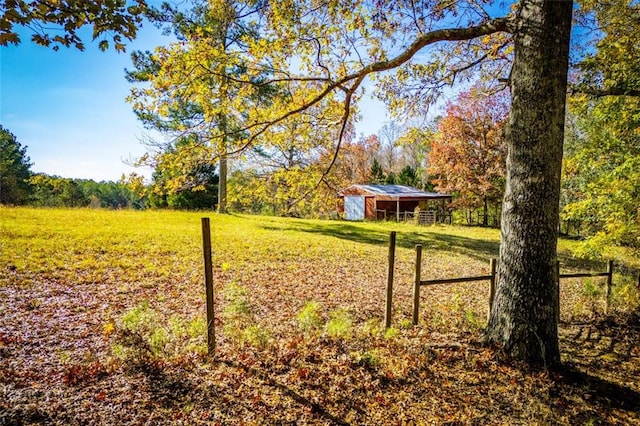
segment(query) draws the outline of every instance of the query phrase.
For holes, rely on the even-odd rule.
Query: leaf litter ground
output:
[[[620,301],[611,316],[601,316],[599,294],[576,279],[563,284],[561,337],[563,368],[531,370],[501,357],[500,353],[480,343],[486,315],[487,285],[482,283],[430,287],[423,292],[419,326],[410,326],[414,244],[424,244],[423,275],[435,278],[488,273],[488,259],[497,255],[499,233],[484,229],[383,224],[357,224],[244,216],[212,216],[216,291],[217,352],[214,361],[206,357],[202,323],[205,310],[199,213],[0,209],[0,424],[550,424],[640,424],[640,322],[637,311]],[[393,329],[384,333],[383,324],[388,232],[398,230]],[[138,315],[135,332],[126,327],[134,312]],[[572,242],[560,242],[565,256]]]

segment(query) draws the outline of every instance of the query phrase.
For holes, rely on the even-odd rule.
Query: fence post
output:
[[[609,308],[611,291],[613,280],[613,260],[609,260],[607,266],[607,279],[605,293],[605,315],[608,314]]]
[[[385,328],[391,328],[392,303],[392,295],[393,285],[394,269],[395,255],[396,235],[396,231],[391,231],[389,240],[388,263],[388,273],[387,277],[386,298],[385,321]]]
[[[201,218],[202,226],[203,248],[205,275],[206,298],[207,320],[207,344],[209,356],[213,356],[215,352],[215,339],[214,316],[214,302],[213,279],[213,269],[211,251],[211,246],[210,223],[209,218]]]
[[[487,321],[489,321],[493,304],[495,296],[496,272],[496,258],[491,258],[490,261],[490,271],[491,279],[490,277],[489,300],[489,307],[487,315]]]
[[[413,325],[417,325],[419,316],[420,292],[421,270],[422,249],[422,245],[416,245],[415,248],[416,252],[415,269],[414,281],[413,296],[413,313],[412,317]]]

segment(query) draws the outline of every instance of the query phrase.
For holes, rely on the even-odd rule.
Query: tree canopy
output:
[[[146,84],[133,89],[129,99],[135,112],[147,127],[156,129],[169,136],[170,141],[150,156],[146,156],[142,161],[155,165],[162,162],[164,168],[172,168],[169,186],[180,186],[185,177],[180,171],[186,158],[197,167],[213,162],[218,162],[218,211],[225,212],[227,203],[227,162],[229,150],[235,151],[235,142],[242,139],[245,132],[243,128],[247,115],[245,111],[249,106],[260,107],[270,102],[275,94],[274,86],[262,84],[269,71],[264,69],[256,73],[248,68],[246,42],[258,37],[255,24],[241,19],[254,8],[252,2],[219,1],[215,2],[194,1],[191,7],[183,10],[164,3],[160,9],[153,9],[150,15],[157,23],[170,25],[179,40],[166,47],[159,46],[154,52],[135,52],[132,56],[135,69],[126,73],[130,82]],[[190,150],[175,150],[171,147],[186,137],[192,142]],[[242,86],[233,82],[243,79],[249,84]]]
[[[583,61],[579,63],[576,83],[571,93],[563,173],[562,216],[571,226],[566,230],[588,237],[586,242],[576,254],[586,257],[600,257],[605,243],[613,243],[640,248],[640,217],[637,207],[640,195],[638,184],[638,166],[640,159],[638,132],[640,125],[639,107],[640,83],[640,45],[633,29],[640,20],[640,8],[632,2],[616,0],[608,2],[584,1],[591,13],[582,18],[596,21],[601,30],[600,36],[593,41],[592,48]]]
[[[28,181],[31,175],[30,167],[31,167],[30,159],[26,153],[27,147],[21,145],[13,134],[6,129],[0,126],[0,204],[24,204],[29,200],[30,190]]]
[[[508,98],[502,93],[496,95],[488,94],[477,86],[457,96],[456,101],[448,104],[444,116],[437,122],[437,130],[431,142],[429,157],[429,172],[438,191],[456,194],[455,206],[471,209],[482,208],[484,226],[488,224],[488,207],[500,202],[503,196],[506,171],[506,145],[503,135],[503,130],[508,114]]]
[[[32,41],[40,45],[51,47],[56,51],[61,46],[84,50],[84,44],[79,30],[86,26],[92,26],[92,40],[100,39],[99,48],[104,51],[110,46],[109,36],[116,51],[125,51],[123,39],[134,40],[147,7],[145,0],[114,0],[76,1],[64,0],[31,2],[14,0],[2,0],[0,4],[0,46],[11,44],[18,44],[22,42],[15,26],[26,27],[32,32]]]
[[[492,33],[504,44],[500,29],[506,29],[506,19],[499,19],[483,22],[485,15],[482,9],[469,3],[472,13],[455,20],[473,28],[427,32],[426,22],[432,19],[438,20],[427,7],[400,3],[373,9],[363,2],[330,2],[318,8],[304,2],[233,2],[235,13],[234,26],[253,29],[248,35],[238,32],[231,48],[211,40],[205,29],[198,27],[184,39],[168,48],[160,48],[153,54],[160,62],[160,71],[150,81],[151,87],[133,90],[130,98],[135,110],[147,117],[151,116],[167,123],[180,101],[193,100],[199,105],[202,119],[195,122],[210,128],[217,123],[217,118],[232,111],[242,111],[238,129],[211,131],[208,137],[214,157],[223,154],[217,141],[233,134],[234,140],[226,144],[230,153],[239,152],[249,146],[268,142],[272,131],[293,118],[302,117],[302,121],[337,125],[334,141],[343,139],[356,112],[355,101],[361,96],[362,84],[367,76],[402,66],[403,81],[408,81],[411,73],[414,79],[431,79],[439,89],[445,80],[464,75],[462,62],[470,59],[468,46],[459,52],[459,68],[452,74],[428,76],[428,72],[410,60],[419,50],[440,40],[468,40],[478,36],[487,36],[486,43],[492,43]],[[419,38],[393,60],[385,59],[402,47],[402,43],[390,36],[398,25],[405,25],[405,42],[412,36]],[[255,101],[257,91],[267,86],[284,95],[267,103]],[[418,97],[434,96],[435,87],[418,88]],[[423,15],[415,23],[403,22],[410,11]],[[443,9],[442,18],[456,16],[457,7]],[[234,95],[228,98],[219,98],[220,89]],[[479,43],[471,50],[482,57]],[[495,52],[507,55],[499,45]],[[382,20],[383,13],[395,21]],[[444,55],[448,50],[442,49],[434,53]],[[243,74],[233,73],[236,69],[246,70]],[[185,123],[179,130],[194,126]],[[400,97],[396,97],[393,105],[398,106]],[[504,59],[495,57],[496,64]],[[329,163],[335,163],[337,153]],[[390,86],[385,79],[382,86]]]
[[[563,192],[563,218],[574,223],[574,230],[587,237],[587,242],[577,254],[588,257],[599,257],[605,242],[640,248],[640,215],[637,207],[640,200],[640,172],[639,99],[626,97],[607,97],[591,99],[583,97],[572,97],[571,120],[565,150]]]
[[[585,38],[583,47],[587,52],[584,57],[577,61],[575,80],[571,92],[593,96],[640,96],[640,46],[637,35],[637,27],[640,20],[640,7],[636,2],[629,0],[610,0],[606,1],[590,0],[581,0],[577,12],[578,23],[583,29],[582,34],[576,35],[576,40]]]

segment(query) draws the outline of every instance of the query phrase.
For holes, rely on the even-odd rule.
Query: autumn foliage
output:
[[[481,208],[486,226],[489,206],[495,206],[500,203],[504,189],[506,169],[506,146],[502,131],[508,114],[508,98],[503,94],[489,95],[477,86],[460,94],[455,101],[448,104],[444,116],[438,121],[436,133],[431,143],[428,170],[438,191],[455,194],[455,206],[471,210]]]

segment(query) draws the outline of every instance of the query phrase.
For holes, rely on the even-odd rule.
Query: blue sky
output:
[[[22,146],[27,146],[27,153],[33,162],[32,171],[73,178],[85,178],[97,180],[118,180],[123,173],[137,172],[149,177],[151,173],[149,169],[135,169],[125,164],[126,159],[141,156],[146,150],[140,141],[146,133],[125,100],[131,85],[124,79],[124,68],[131,68],[129,52],[136,50],[152,50],[155,46],[168,43],[169,39],[148,23],[140,31],[137,39],[127,45],[127,53],[116,53],[113,49],[102,53],[96,44],[85,38],[86,51],[63,48],[57,51],[32,44],[28,30],[20,30],[22,42],[19,46],[0,47],[0,124],[14,134]],[[364,118],[357,126],[358,133],[375,134],[386,119],[383,107],[376,101],[361,102]]]
[[[124,78],[124,68],[131,67],[129,53],[101,52],[95,43],[87,42],[85,51],[63,48],[57,51],[32,44],[29,31],[21,30],[22,43],[18,46],[0,47],[0,123],[16,136],[17,140],[25,147],[33,163],[32,170],[66,177],[117,180],[122,174],[135,170],[124,164],[124,160],[144,154],[144,147],[139,141],[145,132],[125,100],[130,86]],[[148,25],[139,33],[139,38],[128,46],[128,51],[151,49],[167,40],[155,27]],[[149,171],[139,170],[148,176]]]

